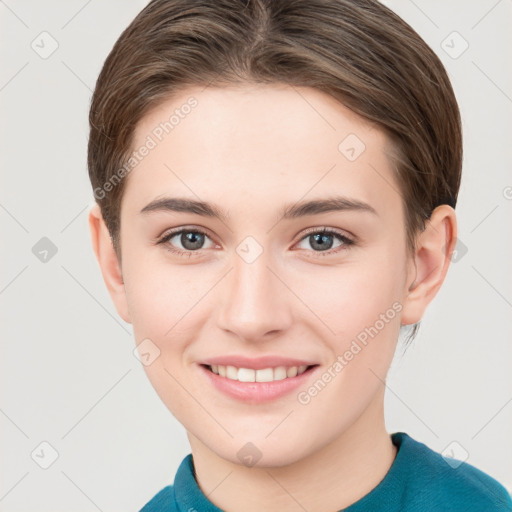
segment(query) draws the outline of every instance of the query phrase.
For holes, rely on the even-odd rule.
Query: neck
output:
[[[290,465],[270,468],[246,467],[221,458],[189,432],[188,436],[191,446],[197,483],[208,499],[218,507],[228,512],[243,510],[247,512],[301,510],[314,510],[318,512],[329,512],[345,508],[362,498],[379,484],[389,470],[396,456],[396,448],[385,428],[382,393],[351,427],[333,441],[311,455]]]

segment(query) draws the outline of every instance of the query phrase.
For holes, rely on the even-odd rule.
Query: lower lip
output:
[[[310,377],[319,367],[318,365],[310,367],[300,375],[276,381],[268,382],[242,382],[224,377],[214,373],[203,365],[198,365],[201,371],[218,390],[231,397],[244,402],[256,404],[266,402],[283,396],[294,391],[306,382]]]

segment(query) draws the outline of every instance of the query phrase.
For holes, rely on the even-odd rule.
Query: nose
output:
[[[251,342],[268,339],[276,336],[290,328],[292,321],[293,295],[283,282],[266,252],[263,252],[256,260],[249,263],[235,253],[233,259],[233,269],[223,281],[219,295],[220,299],[218,307],[218,327],[234,334],[239,338]]]

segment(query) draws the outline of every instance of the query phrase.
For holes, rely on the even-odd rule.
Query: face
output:
[[[158,395],[187,431],[222,458],[237,463],[250,441],[262,456],[257,465],[288,465],[321,449],[350,430],[361,415],[382,400],[382,383],[392,359],[400,327],[402,302],[407,292],[408,270],[404,216],[399,187],[387,156],[387,140],[383,133],[333,99],[316,90],[275,84],[226,88],[189,88],[149,113],[137,126],[133,148],[150,147],[148,153],[128,176],[121,209],[122,270],[126,316],[133,325],[137,345],[144,341],[153,361],[144,368]],[[248,367],[247,378],[257,377],[257,369],[293,366],[296,361],[312,367],[299,376],[268,383],[236,383],[205,368],[205,362],[234,362],[228,356],[248,358],[233,366]],[[172,127],[165,124],[175,112]],[[190,202],[208,203],[192,208]]]

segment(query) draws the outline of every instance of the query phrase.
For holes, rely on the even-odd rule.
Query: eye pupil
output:
[[[181,240],[180,241],[184,248],[190,250],[200,249],[204,242],[204,235],[200,233],[196,232],[183,232],[181,236]]]
[[[206,241],[209,236],[201,231],[183,229],[169,234],[159,242],[168,245],[168,250],[177,254],[190,256],[195,252],[200,254]],[[330,249],[334,246],[334,239],[338,239],[342,249],[354,244],[350,239],[333,231],[323,229],[322,231],[309,232],[311,233],[302,238],[301,243],[305,243],[310,246],[302,249],[311,249],[317,253],[324,253],[324,255],[328,255],[334,252]],[[181,249],[175,246],[171,241],[177,238],[182,247]]]
[[[328,234],[316,233],[317,234],[310,235],[310,239],[311,247],[321,250],[327,250],[331,248],[333,244],[333,235]]]

